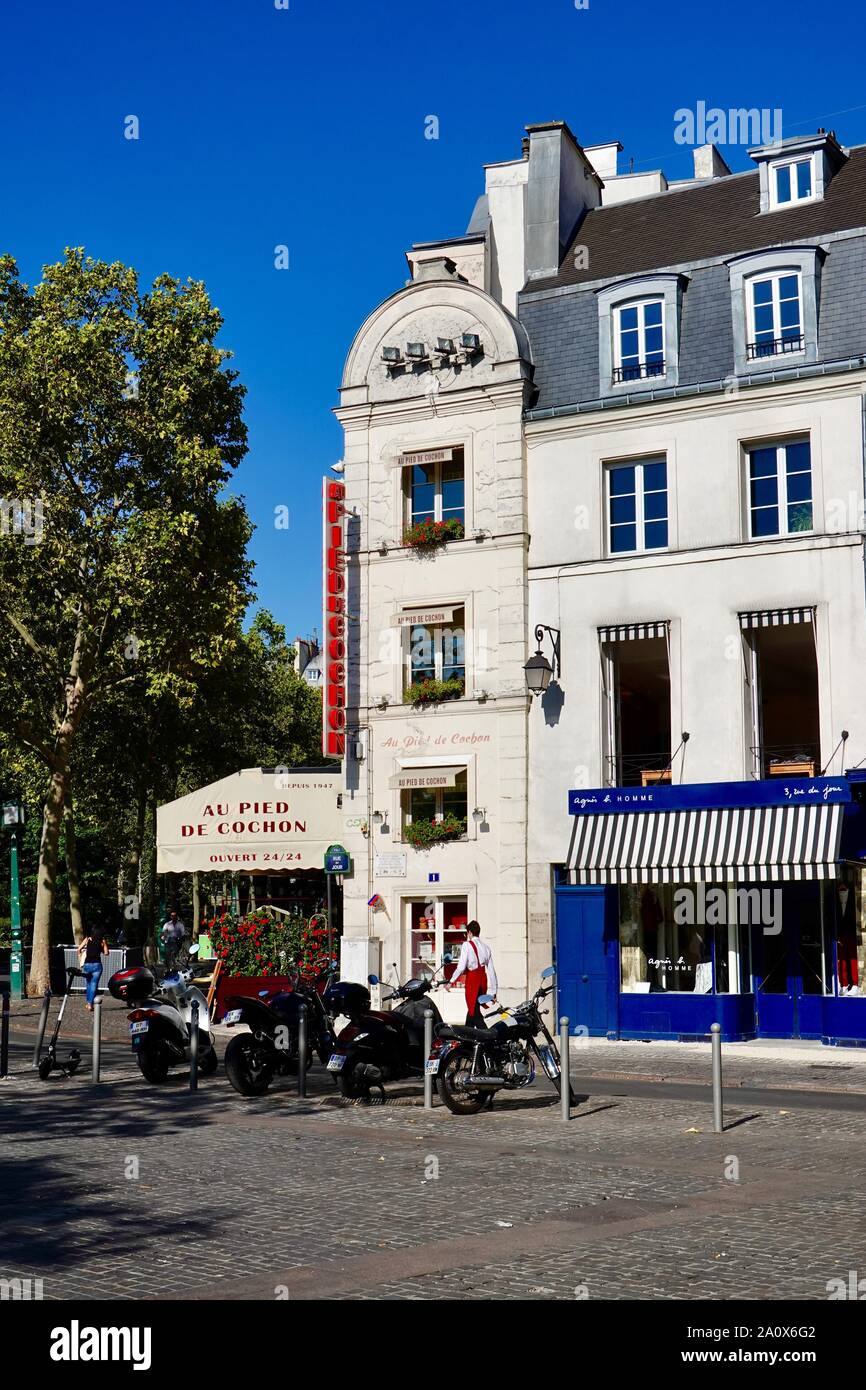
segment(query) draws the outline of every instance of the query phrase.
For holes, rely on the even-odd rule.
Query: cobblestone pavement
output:
[[[866,1092],[866,1048],[825,1047],[818,1041],[755,1040],[747,1043],[723,1043],[724,1086],[818,1089]],[[709,1041],[696,1043],[623,1041],[613,1042],[596,1038],[571,1041],[572,1067],[576,1075],[604,1079],[623,1078],[704,1082],[709,1084],[711,1066]]]
[[[710,1101],[592,1096],[565,1126],[552,1094],[541,1087],[497,1102],[494,1111],[465,1119],[417,1107],[417,1087],[394,1087],[385,1104],[351,1105],[340,1100],[322,1071],[312,1073],[310,1099],[302,1102],[281,1082],[264,1099],[243,1101],[218,1074],[191,1096],[179,1075],[163,1087],[147,1087],[118,1053],[98,1089],[81,1076],[40,1085],[22,1070],[0,1085],[0,1277],[43,1277],[45,1298],[163,1298],[504,1299],[826,1299],[828,1280],[866,1269],[866,1230],[860,1218],[866,1192],[866,1113],[729,1105],[725,1135],[712,1134]]]

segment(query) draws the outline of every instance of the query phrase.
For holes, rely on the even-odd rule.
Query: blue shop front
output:
[[[851,771],[844,776],[571,791],[568,807],[573,823],[568,863],[557,870],[555,901],[559,1008],[579,1031],[608,1038],[693,1040],[706,1037],[713,1022],[720,1023],[724,1039],[803,1038],[844,1045],[866,1045],[866,772]]]

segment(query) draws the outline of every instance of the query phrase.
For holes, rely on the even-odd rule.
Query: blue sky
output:
[[[441,0],[435,5],[398,5],[389,0],[291,0],[286,11],[270,0],[42,0],[3,9],[4,80],[0,92],[0,249],[12,251],[29,281],[67,245],[84,245],[92,256],[133,264],[147,283],[161,271],[204,280],[226,320],[222,336],[246,385],[250,452],[236,479],[255,524],[258,597],[297,636],[320,624],[320,477],[341,454],[341,432],[333,415],[342,366],[354,333],[368,312],[407,279],[404,251],[414,242],[462,232],[483,184],[482,164],[517,156],[526,122],[566,119],[583,145],[619,138],[636,169],[662,167],[671,179],[691,174],[691,151],[674,143],[674,112],[696,106],[782,108],[785,135],[827,126],[846,144],[866,143],[866,95],[862,79],[864,11],[858,0],[823,9],[800,0],[729,3],[709,9],[688,3],[593,0],[579,11],[572,0]],[[751,168],[744,147],[723,150],[733,169]],[[274,529],[274,508],[289,506],[290,530]],[[139,117],[140,139],[124,139],[124,117]],[[290,269],[274,269],[276,245],[289,247]],[[425,139],[425,119],[438,116],[439,140]]]

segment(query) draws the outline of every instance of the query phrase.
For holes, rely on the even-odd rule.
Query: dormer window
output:
[[[814,186],[813,155],[805,158],[771,164],[770,171],[771,207],[780,207],[815,199]]]
[[[758,276],[747,282],[748,328],[746,355],[749,361],[803,351],[804,344],[801,278],[798,272]]]
[[[664,344],[664,303],[661,298],[618,306],[615,312],[615,363],[613,371],[613,383],[665,376]]]

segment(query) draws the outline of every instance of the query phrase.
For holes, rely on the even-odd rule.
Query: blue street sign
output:
[[[324,857],[324,870],[326,874],[344,874],[350,872],[351,866],[351,861],[348,851],[342,846],[338,844],[333,844],[328,847]]]

